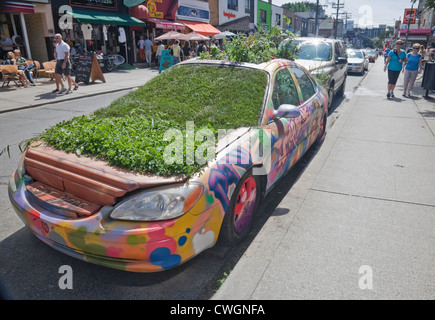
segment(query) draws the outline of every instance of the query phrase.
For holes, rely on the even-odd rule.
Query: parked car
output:
[[[327,91],[321,87],[305,68],[288,60],[275,60],[261,64],[232,63],[223,61],[189,60],[173,66],[137,90],[126,95],[107,108],[98,111],[91,116],[78,117],[59,124],[62,129],[53,131],[53,139],[60,137],[64,145],[81,143],[69,153],[63,150],[68,147],[56,149],[40,138],[27,148],[10,180],[8,187],[9,198],[22,221],[43,242],[68,255],[99,265],[135,272],[155,272],[175,267],[214,245],[220,239],[231,245],[237,244],[247,236],[265,196],[316,141],[321,141],[325,133],[328,101]],[[127,169],[112,165],[100,154],[86,155],[83,143],[95,135],[110,146],[100,145],[94,140],[85,147],[97,150],[107,147],[115,154],[125,147],[133,158],[139,162],[151,148],[152,144],[166,140],[156,134],[160,116],[175,112],[162,123],[170,123],[173,129],[178,116],[188,119],[187,110],[183,113],[176,112],[178,106],[169,105],[155,112],[149,112],[159,100],[171,98],[179,102],[177,92],[166,92],[182,86],[191,90],[192,94],[210,98],[200,104],[193,104],[195,112],[193,121],[208,113],[212,119],[243,120],[249,116],[254,119],[252,126],[242,126],[229,131],[223,140],[219,140],[212,158],[192,174],[162,175],[154,172]],[[241,106],[235,95],[259,97],[257,105]],[[138,129],[126,124],[139,118],[138,112],[143,112],[149,124]],[[97,133],[89,127],[105,120],[109,121],[111,127],[101,126],[105,134]],[[131,135],[130,143],[149,138],[131,149],[119,140]],[[225,104],[226,112],[211,105],[225,98],[235,103]],[[229,85],[235,94],[226,97],[222,92],[222,87],[217,82]],[[150,101],[134,100],[137,95],[148,91],[152,92]],[[114,137],[110,135],[118,124],[125,132]],[[141,137],[141,130],[151,130],[155,137]],[[199,89],[198,77],[208,82],[207,86]],[[117,115],[97,119],[104,111]],[[252,85],[253,78],[261,79],[261,85]],[[156,166],[160,163],[145,163],[145,168]],[[128,108],[124,101],[136,101]],[[82,140],[71,137],[76,131]],[[250,114],[239,114],[242,107]],[[117,109],[117,103],[121,103],[123,109]],[[155,158],[162,155],[155,153],[151,159]],[[179,136],[174,134],[174,143]],[[212,76],[218,72],[219,78]]]
[[[301,37],[292,41],[299,43],[299,50],[298,57],[295,61],[309,70],[314,75],[322,79],[322,85],[327,89],[329,98],[328,103],[328,110],[331,106],[335,95],[340,96],[344,95],[347,76],[347,59],[346,48],[343,41],[339,40],[318,38]]]
[[[365,54],[363,50],[348,49],[347,51],[348,59],[348,72],[353,72],[360,73],[362,76],[364,73],[364,71],[368,70],[369,61]]]
[[[364,51],[369,60],[369,62],[373,62],[374,63],[377,57],[377,56],[376,52],[372,49],[364,49]]]

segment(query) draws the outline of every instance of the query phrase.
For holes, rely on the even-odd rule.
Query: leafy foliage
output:
[[[42,139],[55,148],[81,155],[94,156],[107,161],[112,165],[144,173],[151,173],[162,176],[182,174],[192,175],[202,167],[201,163],[188,164],[185,160],[180,163],[167,163],[164,158],[165,148],[174,141],[164,140],[166,132],[171,129],[179,130],[183,137],[183,158],[186,159],[186,121],[194,121],[195,131],[204,127],[211,129],[215,136],[216,142],[218,129],[226,129],[257,125],[262,107],[268,77],[263,71],[246,68],[190,65],[177,65],[167,70],[136,90],[114,101],[110,106],[96,111],[93,115],[77,117],[60,123],[48,129],[35,139]],[[202,141],[196,141],[194,147],[196,151]]]
[[[213,47],[210,53],[206,52],[201,53],[201,59],[222,60],[226,60],[236,62],[243,62],[260,64],[261,63],[267,62],[275,58],[282,58],[290,60],[294,60],[297,53],[297,46],[292,43],[294,36],[291,32],[287,32],[286,36],[283,35],[280,29],[273,27],[270,31],[264,30],[260,30],[254,34],[247,35],[245,34],[240,34],[235,38],[231,39],[230,41],[224,40],[223,52]],[[288,38],[284,45],[280,46],[280,44],[284,38]]]

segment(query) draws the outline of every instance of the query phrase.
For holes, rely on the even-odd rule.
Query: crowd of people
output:
[[[221,48],[219,41],[215,40],[210,42],[210,47],[207,47],[205,41],[187,41],[181,41],[177,39],[172,41],[172,44],[165,40],[156,42],[155,46],[152,41],[140,35],[140,39],[137,44],[139,51],[139,56],[140,60],[148,65],[148,67],[151,67],[153,53],[154,53],[156,66],[159,66],[163,50],[169,50],[174,60],[174,64],[199,56],[203,52],[209,51],[213,47]]]

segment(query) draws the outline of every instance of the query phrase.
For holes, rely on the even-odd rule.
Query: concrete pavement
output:
[[[120,70],[116,69],[109,73],[104,73],[105,83],[98,80],[88,85],[79,82],[79,89],[68,95],[52,93],[50,92],[55,89],[55,82],[51,81],[47,78],[38,78],[34,87],[30,86],[26,88],[22,86],[18,87],[12,82],[6,87],[0,88],[0,113],[6,112],[55,103],[62,101],[79,99],[85,97],[134,88],[144,84],[159,73],[157,68],[139,68],[131,70]],[[65,80],[65,87],[68,87]]]
[[[422,97],[424,93],[421,87],[416,87],[412,98],[402,97],[403,74],[399,79],[394,99],[386,100],[387,75],[382,71],[383,63],[378,60],[349,101],[343,105],[333,126],[328,128],[325,141],[304,172],[272,214],[212,299],[399,299],[435,299],[435,97],[433,93],[428,100]]]

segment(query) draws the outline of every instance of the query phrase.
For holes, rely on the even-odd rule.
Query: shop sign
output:
[[[144,0],[124,0],[123,2],[125,6],[129,7],[133,7],[141,4],[146,1]]]
[[[70,4],[72,5],[85,6],[95,8],[114,9],[118,8],[117,7],[117,1],[115,0],[70,0]]]
[[[416,22],[417,9],[405,9],[404,16],[403,24],[404,22],[404,24],[408,24],[408,23],[412,24]]]
[[[154,18],[163,19],[165,13],[157,11],[157,4],[155,3],[162,3],[163,0],[147,0],[146,5],[146,6],[148,9],[150,18]]]
[[[229,18],[227,19],[236,18],[236,15],[234,13],[228,12],[223,11],[224,18],[225,17]]]
[[[177,17],[180,19],[191,20],[204,21],[208,22],[209,20],[209,12],[210,11],[191,7],[180,5],[177,12]]]

